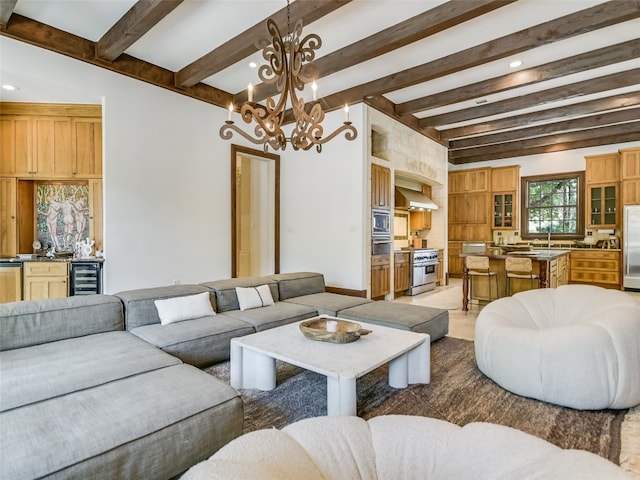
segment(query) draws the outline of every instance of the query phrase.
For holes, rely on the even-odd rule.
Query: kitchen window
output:
[[[547,239],[550,231],[552,240],[584,238],[584,186],[585,180],[584,171],[559,174],[522,177],[521,186],[523,211],[521,228],[522,232],[522,238],[531,239]]]

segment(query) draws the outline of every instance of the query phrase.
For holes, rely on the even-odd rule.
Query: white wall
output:
[[[0,96],[1,101],[80,103],[103,103],[103,108],[105,273],[105,293],[113,293],[122,290],[171,284],[175,281],[193,283],[229,277],[230,273],[230,143],[219,139],[218,130],[226,118],[226,110],[44,50],[1,37],[0,81],[20,85],[21,91]],[[323,272],[328,284],[357,289],[366,285],[362,267],[363,227],[362,132],[359,139],[351,143],[339,138],[326,145],[322,154],[288,150],[282,154],[281,175],[281,271],[312,270]],[[358,129],[362,123],[362,108],[352,108],[351,118]],[[343,112],[330,113],[327,123],[341,123]]]

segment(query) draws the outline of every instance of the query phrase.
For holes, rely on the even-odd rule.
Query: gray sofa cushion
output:
[[[201,285],[213,291],[216,298],[217,312],[225,312],[239,309],[240,308],[235,289],[237,287],[255,287],[267,284],[269,286],[274,302],[278,302],[279,298],[278,293],[278,286],[276,282],[269,277],[248,277],[244,278],[234,278],[201,283]]]
[[[295,297],[325,292],[325,283],[323,274],[313,272],[297,272],[272,275],[270,277],[278,283],[279,296],[280,300],[286,300]]]
[[[131,333],[173,355],[185,362],[199,367],[203,367],[224,361],[229,360],[230,342],[231,338],[248,335],[256,332],[253,326],[239,320],[231,318],[222,313],[213,316],[165,325],[156,324],[143,326],[132,329]]]
[[[46,299],[34,301],[0,304],[0,351],[8,350],[31,346],[64,339],[124,329],[122,304],[119,299],[108,295],[89,295],[55,299]]]
[[[121,292],[114,294],[124,303],[124,312],[125,324],[127,331],[144,325],[155,324],[159,324],[160,321],[154,300],[172,298],[192,295],[209,291],[204,286],[186,284],[133,290]],[[215,311],[215,299],[211,298],[212,305]]]
[[[339,311],[337,316],[344,319],[376,324],[387,327],[409,330],[414,332],[429,334],[431,342],[439,339],[448,334],[449,312],[445,310],[423,306],[384,301],[376,301]]]
[[[225,312],[224,315],[237,319],[252,325],[256,331],[261,331],[313,317],[317,316],[316,309],[308,306],[295,304],[286,302],[277,302],[273,305],[244,311],[237,310]]]
[[[319,314],[336,316],[338,311],[359,305],[372,302],[372,301],[366,298],[326,292],[321,292],[287,299],[286,302],[310,306],[315,308]]]
[[[242,433],[243,419],[242,404],[238,394],[233,388],[192,366],[180,364],[141,374],[5,412],[0,414],[2,429],[0,479],[39,478],[51,474],[66,478],[169,478],[177,475],[199,461],[205,459],[222,446]]]
[[[121,378],[181,363],[177,358],[167,355],[158,349],[127,332],[119,331],[69,339],[3,352],[0,363],[0,411],[4,411],[111,382]]]

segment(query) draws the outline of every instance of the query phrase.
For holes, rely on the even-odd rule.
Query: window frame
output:
[[[530,233],[528,229],[529,221],[529,202],[528,204],[529,183],[534,182],[557,180],[565,180],[573,178],[577,178],[578,182],[577,197],[576,230],[576,234],[567,234],[551,233],[551,240],[570,240],[583,239],[585,235],[585,215],[584,211],[586,199],[585,171],[574,171],[569,172],[521,177],[521,222],[520,226],[521,230],[521,238],[525,240],[535,240],[533,239],[547,240],[548,237],[546,233]]]

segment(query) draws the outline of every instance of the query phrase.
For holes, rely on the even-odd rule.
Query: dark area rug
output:
[[[395,414],[427,416],[444,420],[460,425],[479,421],[507,425],[535,435],[563,448],[574,448],[590,451],[619,464],[620,450],[620,429],[626,410],[579,411],[518,396],[503,389],[482,374],[476,367],[473,342],[449,337],[445,337],[431,345],[431,383],[427,385],[411,385],[405,389],[394,389],[388,385],[388,367],[383,366],[360,378],[357,383],[358,401],[358,415],[366,419],[380,415]],[[277,361],[277,388],[271,391],[241,390],[245,416],[244,432],[267,428],[279,428],[305,418],[326,415],[326,378],[320,375]],[[225,381],[229,382],[229,362],[225,362],[204,370]],[[348,345],[344,351],[348,355]]]

